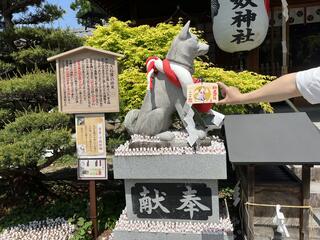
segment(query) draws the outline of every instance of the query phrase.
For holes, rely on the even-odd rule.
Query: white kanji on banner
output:
[[[269,24],[269,20],[265,0],[212,0],[211,4],[213,21],[213,32],[215,40],[220,49],[227,52],[249,51],[259,46],[264,40],[267,34]]]

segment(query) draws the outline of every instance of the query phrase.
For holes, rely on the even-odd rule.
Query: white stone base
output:
[[[180,222],[171,221],[129,220],[127,216],[126,210],[124,210],[116,224],[115,228],[111,236],[110,240],[233,240],[233,226],[229,219],[220,219],[220,223],[196,222]]]

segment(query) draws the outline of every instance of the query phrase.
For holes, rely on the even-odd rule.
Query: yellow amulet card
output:
[[[191,84],[187,86],[187,103],[191,104],[208,103],[215,103],[219,101],[218,86],[216,83],[206,83],[205,82],[201,83]]]

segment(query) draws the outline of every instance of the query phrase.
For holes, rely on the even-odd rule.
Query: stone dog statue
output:
[[[170,141],[174,139],[174,134],[168,130],[172,123],[171,118],[173,113],[177,111],[189,135],[188,141],[191,146],[199,139],[206,138],[206,131],[197,128],[193,118],[194,112],[191,106],[186,103],[187,89],[187,85],[194,83],[192,76],[194,69],[194,59],[199,56],[206,54],[210,46],[204,43],[200,43],[195,35],[189,32],[190,20],[175,38],[165,60],[161,61],[158,57],[150,60],[147,66],[149,71],[148,76],[149,83],[147,92],[140,110],[136,109],[129,111],[124,120],[124,125],[130,134],[136,134],[154,136],[158,136],[162,140]],[[151,64],[153,69],[149,70]]]

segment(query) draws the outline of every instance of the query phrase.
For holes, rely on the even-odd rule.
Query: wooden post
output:
[[[310,206],[310,172],[311,166],[309,165],[303,165],[302,168],[302,205],[305,206]],[[300,213],[300,240],[309,240],[309,209],[302,209]]]
[[[96,200],[96,185],[95,180],[90,180],[89,183],[89,188],[90,206],[90,218],[92,222],[92,230],[93,230],[92,234],[94,239],[97,239],[98,235],[97,215]]]
[[[253,203],[255,202],[254,199],[255,179],[255,166],[253,165],[249,165],[247,169],[248,183],[248,202]],[[254,240],[254,206],[248,206],[248,213],[247,232],[248,240]]]

